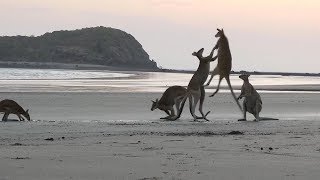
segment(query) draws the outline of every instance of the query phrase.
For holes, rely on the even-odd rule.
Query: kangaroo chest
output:
[[[196,90],[200,88],[200,86],[202,86],[205,82],[209,74],[210,69],[210,65],[208,64],[209,65],[205,64],[207,65],[200,66],[194,74],[191,79],[188,85],[188,88],[194,89]]]
[[[219,40],[218,49],[218,63],[217,65],[220,71],[220,75],[222,73],[226,74],[226,75],[230,73],[232,66],[232,58],[229,46],[228,40],[225,38],[223,38]]]
[[[223,47],[218,49],[218,67],[222,69],[223,70],[228,70],[230,69],[231,71],[232,63],[232,58],[229,48],[225,48]]]

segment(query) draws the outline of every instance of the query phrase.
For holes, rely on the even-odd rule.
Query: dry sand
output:
[[[150,112],[150,100],[160,96],[158,93],[0,93],[1,97],[16,99],[24,107],[29,108],[33,122],[0,122],[0,180],[7,179],[134,179],[201,179],[236,180],[259,179],[265,180],[276,179],[320,179],[320,124],[318,110],[319,94],[291,93],[273,93],[261,94],[263,99],[263,109],[262,116],[280,118],[280,121],[244,122],[236,121],[242,116],[228,93],[219,94],[214,98],[207,98],[205,109],[213,111],[209,118],[212,122],[192,122],[189,112],[185,108],[183,116],[180,120],[172,122],[162,121],[157,118],[166,115],[158,111]],[[17,118],[11,115],[11,119]]]

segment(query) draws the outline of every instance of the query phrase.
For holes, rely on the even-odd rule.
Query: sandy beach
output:
[[[0,179],[131,179],[269,179],[318,179],[320,175],[320,123],[317,103],[320,99],[318,93],[261,93],[264,105],[261,116],[280,118],[280,121],[242,122],[236,120],[242,117],[229,93],[220,93],[214,98],[207,98],[204,108],[213,112],[208,116],[211,122],[193,122],[189,112],[185,108],[182,119],[172,122],[158,119],[166,114],[159,111],[150,112],[151,100],[159,97],[160,93],[94,93],[90,92],[78,93],[63,92],[57,93],[30,93],[0,93],[1,97],[17,99],[23,107],[30,109],[32,122],[0,122]],[[10,115],[8,119],[16,119],[15,115]],[[248,115],[248,119],[252,120],[254,116]]]
[[[193,0],[48,0],[0,0],[0,15],[1,19],[0,42],[0,180],[320,180],[320,63],[319,58],[320,36],[320,0],[290,1],[262,0],[258,1],[216,0],[197,1]],[[169,108],[173,103],[174,109]],[[185,109],[179,108],[183,104]]]

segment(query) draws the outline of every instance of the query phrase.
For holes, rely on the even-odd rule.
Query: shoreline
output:
[[[92,64],[83,64],[61,63],[38,62],[24,62],[4,61],[0,61],[0,68],[10,68],[33,69],[57,69],[80,70],[100,70],[117,71],[121,72],[125,71],[132,72],[153,72],[176,73],[183,73],[190,74],[194,73],[195,70],[187,70],[165,69],[151,69],[137,68],[109,66]],[[231,71],[231,74],[236,74],[236,75],[240,74],[247,73],[251,75],[270,75],[291,76],[295,76],[316,77],[320,77],[320,73],[308,73],[286,72],[272,72],[250,71],[246,71],[240,70],[242,71]]]

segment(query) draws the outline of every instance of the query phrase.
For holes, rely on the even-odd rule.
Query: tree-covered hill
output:
[[[102,27],[96,27],[92,28],[86,28],[78,30],[68,31],[57,31],[39,36],[35,37],[21,36],[6,36],[0,37],[0,61],[9,62],[35,62],[85,64],[90,64],[139,69],[158,69],[156,62],[150,60],[148,55],[142,47],[142,45],[131,35],[123,31],[117,29]]]

